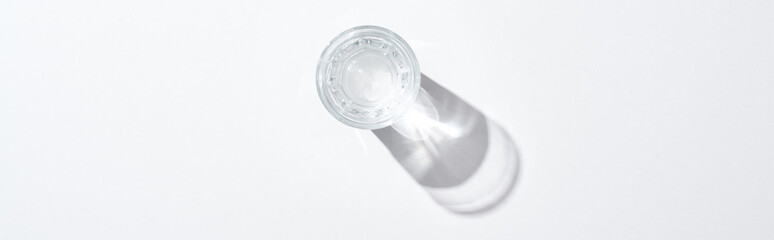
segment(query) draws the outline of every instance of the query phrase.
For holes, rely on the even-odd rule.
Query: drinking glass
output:
[[[333,117],[349,126],[372,131],[403,167],[429,194],[440,205],[451,211],[459,213],[474,213],[483,212],[500,204],[513,188],[518,172],[518,154],[515,144],[506,131],[470,105],[420,72],[418,60],[406,41],[392,31],[376,26],[360,26],[345,31],[334,38],[323,52],[318,63],[316,81],[318,94],[324,106]]]

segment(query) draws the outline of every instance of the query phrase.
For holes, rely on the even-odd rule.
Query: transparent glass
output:
[[[373,26],[361,26],[347,30],[333,39],[320,58],[317,71],[317,90],[323,105],[338,121],[353,127],[371,130],[409,174],[420,184],[439,205],[458,213],[479,213],[493,208],[498,205],[508,196],[516,181],[518,170],[518,154],[515,144],[505,130],[467,103],[420,72],[417,60],[409,45],[396,34],[384,28]]]
[[[405,41],[396,34],[384,28],[373,26],[360,26],[348,30],[335,37],[324,51],[318,64],[317,71],[317,84],[318,94],[327,110],[340,121],[353,127],[365,129],[378,129],[389,125],[403,115],[407,110],[416,97],[420,87],[420,69],[413,52]]]

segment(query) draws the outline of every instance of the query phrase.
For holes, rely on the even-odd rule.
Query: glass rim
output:
[[[329,113],[335,118],[341,122],[349,126],[362,129],[379,129],[390,125],[402,117],[408,111],[415,100],[420,90],[421,74],[417,60],[413,51],[405,40],[395,33],[387,29],[381,27],[370,25],[364,25],[348,29],[333,38],[323,51],[318,62],[316,74],[316,85],[319,98]],[[365,34],[369,34],[377,36],[392,45],[406,55],[407,64],[409,71],[405,92],[401,95],[394,97],[397,105],[389,110],[383,115],[373,119],[360,119],[349,116],[341,106],[335,103],[333,98],[328,91],[329,85],[325,82],[332,74],[329,68],[332,56],[349,42],[360,37]]]

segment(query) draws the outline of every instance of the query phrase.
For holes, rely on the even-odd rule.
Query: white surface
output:
[[[344,2],[178,1],[5,1],[0,2],[0,239],[773,239],[774,234],[774,5],[769,1],[506,1],[491,3]],[[363,24],[381,25],[398,33],[414,47],[423,72],[477,107],[508,130],[521,151],[523,169],[515,191],[505,204],[489,214],[471,217],[454,215],[438,207],[393,159],[371,132],[350,129],[329,116],[315,95],[314,74],[317,59],[327,42],[344,29]]]

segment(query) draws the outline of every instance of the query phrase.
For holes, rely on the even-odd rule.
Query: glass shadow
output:
[[[501,204],[514,188],[519,170],[519,154],[513,141],[506,131],[470,105],[422,73],[420,93],[412,107],[403,117],[390,126],[372,131],[389,150],[393,156],[414,179],[427,191],[438,204],[455,213],[473,214],[486,212]]]

